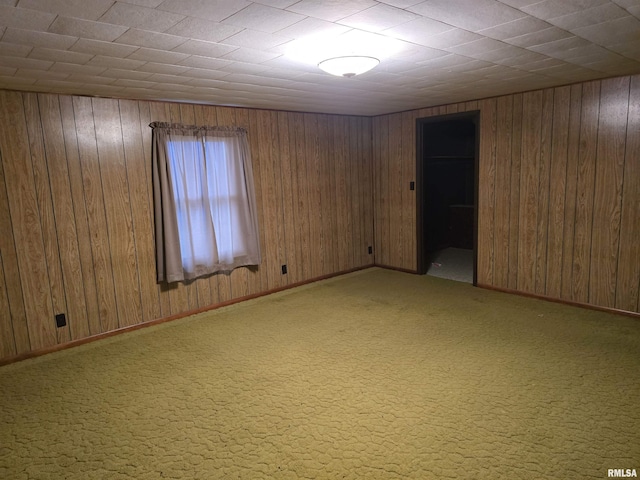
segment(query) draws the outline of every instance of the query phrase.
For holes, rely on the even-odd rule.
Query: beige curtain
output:
[[[155,225],[158,281],[174,282],[187,280],[221,271],[230,271],[238,266],[259,265],[261,261],[257,215],[251,161],[246,130],[234,127],[203,127],[155,122],[150,124],[152,131],[152,143]]]

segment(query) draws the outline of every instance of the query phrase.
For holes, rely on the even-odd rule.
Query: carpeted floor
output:
[[[464,283],[374,268],[0,368],[0,478],[9,480],[40,479],[492,479],[604,479],[609,468],[640,468],[640,324],[638,320],[478,289]]]

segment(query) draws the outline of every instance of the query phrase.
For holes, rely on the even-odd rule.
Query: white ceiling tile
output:
[[[252,3],[245,0],[235,0],[231,1],[223,0],[165,0],[157,9],[189,16],[218,22],[232,15],[250,5]]]
[[[173,51],[192,55],[205,56],[215,58],[220,57],[233,51],[238,49],[240,47],[197,40],[189,40],[173,49]]]
[[[282,36],[294,39],[309,36],[322,35],[323,37],[330,38],[333,36],[337,36],[350,30],[350,27],[310,17],[308,17],[296,23],[275,33]]]
[[[521,75],[524,73],[510,67],[499,65],[493,65],[493,64],[482,68],[478,68],[471,73],[468,74],[469,77],[474,76],[478,76],[486,78],[510,78],[514,75]]]
[[[85,65],[81,65],[59,62],[55,62],[49,70],[54,71],[72,74],[90,75],[90,76],[102,74],[107,68]]]
[[[536,45],[539,45],[575,36],[570,33],[552,26],[551,28],[519,36],[508,38],[503,40],[504,42],[521,47],[529,48]]]
[[[640,18],[640,5],[636,6],[627,8],[628,11],[637,18]]]
[[[204,19],[188,17],[171,28],[166,31],[166,33],[190,38],[212,42],[218,42],[244,30],[240,27],[218,23]]]
[[[189,77],[183,77],[185,76],[166,74],[160,73],[156,73],[152,75],[146,80],[161,83],[167,83],[180,84],[188,82]]]
[[[423,2],[423,0],[380,0],[381,2],[382,3],[390,5],[395,7],[402,8],[406,8]]]
[[[523,50],[517,47],[510,45],[504,45],[503,48],[498,49],[484,52],[477,52],[473,54],[473,58],[479,59],[487,61],[494,63],[498,63],[507,59],[516,57],[522,54]]]
[[[290,58],[285,55],[283,55],[268,61],[262,64],[274,68],[280,68],[288,71],[295,75],[299,74],[300,72],[317,71],[318,67],[314,64],[305,63],[294,60]]]
[[[49,32],[64,35],[107,41],[113,41],[127,31],[127,27],[108,24],[68,17],[58,16],[49,28]]]
[[[606,64],[612,67],[615,65],[629,65],[633,64],[637,67],[637,62],[629,60],[618,54],[602,48],[596,49],[598,47],[592,46],[593,48],[574,49],[567,52],[565,56],[557,56],[568,63],[588,68],[592,68],[591,65],[595,63],[602,64]]]
[[[373,71],[379,71],[397,74],[403,74],[416,68],[416,62],[407,62],[400,60],[390,59],[386,59],[379,64]]]
[[[500,41],[488,38],[481,38],[481,39],[448,48],[448,51],[458,54],[468,56],[475,57],[476,55],[480,55],[484,53],[503,49],[506,45]]]
[[[234,61],[249,63],[262,63],[277,57],[281,54],[268,52],[242,47],[222,56],[221,58]]]
[[[536,3],[538,3],[543,0],[498,0],[502,3],[516,8],[520,8],[529,5]]]
[[[609,45],[607,48],[624,56],[630,58],[640,61],[640,39],[637,40],[618,44]]]
[[[561,65],[551,66],[551,67],[538,70],[537,73],[543,74],[549,76],[564,78],[570,78],[578,72],[582,75],[584,74],[584,69],[580,67],[568,64],[563,64]]]
[[[123,35],[115,39],[115,43],[119,43],[143,47],[154,48],[160,50],[171,50],[184,43],[188,40],[184,37],[135,29],[131,28],[126,31]]]
[[[215,58],[211,58],[200,56],[193,55],[176,63],[178,63],[181,65],[197,68],[209,69],[216,70],[232,63],[231,61],[222,59]]]
[[[222,23],[269,33],[273,33],[290,26],[304,19],[303,15],[298,14],[259,4],[252,4],[222,21]]]
[[[448,55],[449,52],[420,45],[406,44],[408,46],[393,54],[393,58],[399,60],[416,63],[443,56]]]
[[[115,78],[109,78],[101,76],[84,75],[76,74],[72,74],[65,76],[69,82],[76,82],[85,84],[100,85],[106,85],[111,84],[115,82]]]
[[[253,48],[258,45],[263,49],[268,49],[286,42],[290,39],[276,35],[246,29],[225,39],[223,43],[243,47]]]
[[[407,77],[400,75],[384,71],[377,69],[375,69],[368,73],[366,79],[363,79],[364,82],[381,85],[388,85],[401,86],[410,83],[414,80],[413,78],[409,79]]]
[[[0,58],[0,66],[20,69],[21,68],[39,70],[48,70],[55,62],[42,60],[20,57],[4,56]]]
[[[351,2],[336,0],[265,0],[249,1],[209,0],[21,0],[19,9],[17,0],[0,0],[0,88],[8,88],[147,99],[234,104],[249,107],[370,115],[501,94],[623,74],[640,73],[640,28],[633,12],[640,15],[640,0],[440,0],[358,0]],[[348,81],[320,72],[315,57],[290,58],[290,48],[316,33],[327,37],[318,44],[359,40],[369,48],[382,46],[381,63],[373,70]],[[547,22],[529,15],[520,8],[551,19]],[[36,9],[21,8],[28,3]]]
[[[159,6],[165,0],[118,0],[122,3],[125,3],[135,5],[151,8],[155,8]]]
[[[178,23],[186,17],[183,15],[161,11],[156,9],[116,2],[106,13],[99,18],[100,22],[139,28],[141,29],[159,32],[163,32]]]
[[[144,88],[151,88],[155,86],[155,82],[149,82],[151,81],[133,79],[125,78],[119,78],[112,82],[116,85],[129,87]]]
[[[495,67],[505,69],[494,72],[489,73],[484,77],[491,79],[495,79],[500,81],[520,79],[526,78],[531,73],[513,68],[499,65]]]
[[[336,0],[302,0],[287,8],[287,10],[323,20],[332,21],[336,21],[354,14],[371,7],[375,6],[377,2],[373,0],[355,0],[347,2]]]
[[[9,76],[13,76],[17,70],[16,68],[8,67],[4,67],[0,66],[0,77]]]
[[[273,87],[285,88],[289,88],[294,82],[276,78],[266,78],[262,76],[253,75],[245,74],[233,74],[229,74],[225,79],[226,82],[239,83],[255,85],[263,85]]]
[[[30,77],[35,78],[39,80],[63,80],[69,77],[69,74],[60,72],[47,71],[37,70],[33,70],[22,68],[17,71],[15,75],[19,77],[30,78]]]
[[[22,45],[5,42],[0,42],[0,57],[8,56],[17,57],[27,57],[30,52],[32,51],[33,47],[28,45]]]
[[[563,58],[567,51],[574,49],[586,47],[591,44],[585,40],[576,36],[569,37],[546,43],[529,47],[529,50],[537,52],[550,57],[559,58]]]
[[[217,92],[219,93],[226,92],[228,97],[228,91],[221,88],[225,83],[218,80],[213,80],[197,79],[195,80],[190,80],[188,85],[196,89],[206,95],[207,93],[212,95]],[[223,103],[219,103],[220,105]]]
[[[49,26],[54,20],[56,16],[55,14],[21,8],[16,8],[9,6],[0,6],[0,25],[9,25],[15,28],[34,30],[46,31]]]
[[[296,3],[299,0],[253,0],[255,3],[269,6],[277,8],[284,9]]]
[[[408,76],[420,76],[429,75],[442,69],[446,71],[451,69],[451,68],[468,62],[472,59],[452,54],[445,57],[442,57],[424,62],[405,72]]]
[[[136,69],[145,64],[145,62],[140,60],[136,60],[125,58],[114,57],[106,56],[101,56],[99,55],[92,58],[87,64],[90,65],[99,67],[121,69]]]
[[[613,0],[613,2],[620,6],[624,8],[629,8],[631,7],[638,6],[640,3],[638,0]]]
[[[261,72],[260,76],[264,77],[268,80],[272,78],[284,80],[294,80],[297,78],[297,74],[287,69],[276,67],[269,65],[268,70]]]
[[[629,15],[627,11],[617,5],[611,4],[604,5],[579,11],[578,12],[549,19],[549,22],[557,26],[566,30],[571,30],[582,27],[592,25],[609,21],[624,17]]]
[[[94,55],[65,50],[51,49],[47,48],[37,47],[32,50],[28,57],[43,60],[48,60],[56,62],[61,62],[81,64],[86,64]]]
[[[592,70],[596,70],[611,75],[620,75],[637,74],[637,62],[633,61],[622,62],[618,61],[597,61],[592,63],[584,64],[583,66]]]
[[[504,58],[498,59],[494,59],[493,62],[500,65],[511,66],[517,66],[526,64],[526,63],[543,60],[547,58],[543,55],[538,53],[522,49],[519,51],[523,52],[519,55],[512,55]]]
[[[170,64],[179,63],[183,61],[189,57],[189,55],[176,52],[171,52],[147,48],[140,48],[128,57],[129,59],[140,60],[162,63],[166,63]]]
[[[151,76],[153,73],[130,70],[125,70],[114,68],[110,68],[101,73],[101,76],[109,78],[122,79],[143,80]]]
[[[292,45],[297,45],[296,40],[291,40],[286,42],[269,48],[265,50],[271,53],[276,53],[282,55],[288,55],[290,52],[291,47],[292,49]]]
[[[342,19],[338,23],[351,27],[373,32],[379,32],[420,18],[419,16],[408,11],[387,5],[380,4],[349,16]]]
[[[386,30],[381,33],[392,37],[423,45],[425,45],[428,39],[434,35],[455,29],[455,27],[436,20],[425,18],[420,18]]]
[[[629,16],[620,19],[614,20],[599,24],[575,29],[574,33],[588,40],[603,46],[613,45],[619,43],[637,41],[640,37],[640,20],[634,17]]]
[[[1,76],[0,81],[3,85],[7,85],[4,88],[12,90],[18,90],[39,91],[36,89],[34,89],[33,85],[36,81],[36,77],[29,78],[12,76]]]
[[[520,65],[514,66],[514,68],[520,69],[532,72],[534,72],[556,66],[564,65],[565,63],[560,60],[551,58],[544,58],[544,59],[537,61],[527,63]]]
[[[184,75],[192,79],[208,79],[212,80],[215,79],[219,79],[230,75],[230,73],[225,71],[206,69],[195,68],[191,68],[184,73]]]
[[[533,33],[553,27],[550,23],[536,18],[527,16],[523,18],[478,31],[477,33],[494,39],[501,40]]]
[[[20,0],[19,4],[21,8],[37,10],[52,13],[59,15],[67,16],[89,20],[96,20],[106,12],[113,4],[113,0]]]
[[[474,76],[476,71],[481,72],[476,75],[478,76],[482,76],[482,72],[487,68],[494,66],[492,63],[476,59],[472,59],[467,62],[461,62],[460,64],[451,66],[449,70],[451,72],[467,75],[469,77]],[[469,83],[465,80],[460,80],[460,83]],[[455,81],[455,76],[453,78]]]
[[[190,70],[190,67],[165,64],[151,62],[147,62],[135,68],[139,71],[153,73],[157,73],[171,75],[179,75],[184,73]]]
[[[48,48],[54,48],[63,50],[71,47],[77,40],[77,38],[72,36],[58,35],[49,33],[7,28],[2,38],[3,41],[16,44],[20,44],[32,46],[36,46]]]
[[[432,36],[425,40],[424,45],[439,49],[448,50],[453,47],[482,39],[482,36],[469,32],[465,30],[456,28],[456,29],[446,31],[436,35]]]
[[[534,4],[522,7],[523,11],[538,18],[546,20],[573,13],[608,3],[610,0],[564,0],[560,1],[556,0],[546,0]]]
[[[516,20],[526,15],[521,11],[504,5],[494,0],[432,0],[408,8],[408,10],[470,31],[476,31]]]
[[[254,74],[258,74],[265,70],[266,70],[270,67],[260,64],[254,64],[238,62],[234,62],[220,68],[220,70],[229,72],[233,73]]]
[[[111,57],[115,57],[124,58],[136,51],[139,47],[119,44],[89,39],[81,38],[68,49],[70,50],[82,53],[91,53],[95,55],[101,55]]]

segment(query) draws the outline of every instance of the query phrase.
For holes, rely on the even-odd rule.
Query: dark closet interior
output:
[[[471,117],[432,121],[422,123],[422,180],[424,199],[423,219],[424,223],[423,246],[427,262],[427,270],[439,253],[446,249],[454,248],[472,251],[474,247],[474,240],[476,157],[476,120]],[[473,269],[473,265],[468,266]]]

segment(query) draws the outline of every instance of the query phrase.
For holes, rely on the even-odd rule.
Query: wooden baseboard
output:
[[[407,269],[381,264],[376,263],[375,266],[376,267],[397,271],[405,273],[418,274],[418,271],[416,270]]]
[[[134,325],[125,327],[60,344],[40,349],[14,356],[0,359],[0,366],[9,364],[71,348],[140,329],[149,327],[172,321],[192,315],[212,310],[286,290],[338,276],[373,267],[375,265],[371,264],[321,276],[258,293],[245,296],[196,309]]]
[[[599,311],[640,319],[640,312],[636,312],[594,305],[586,303],[567,300],[526,292],[505,288],[482,284],[477,284],[477,287],[490,290],[541,300],[578,307],[593,310]]]
[[[640,312],[636,312],[608,307],[599,306],[581,302],[572,301],[536,294],[505,288],[482,284],[474,284],[474,286],[485,289],[537,299],[557,303],[593,310],[605,312],[640,319]],[[376,267],[408,273],[414,274],[418,274],[418,270],[411,270],[380,264],[375,264]]]

